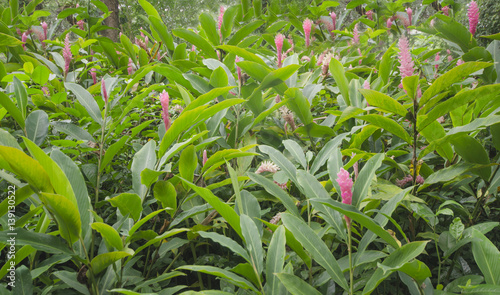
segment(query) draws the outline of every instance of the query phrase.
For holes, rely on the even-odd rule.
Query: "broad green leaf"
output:
[[[197,166],[197,158],[195,149],[194,145],[191,145],[186,148],[183,151],[180,156],[179,163],[179,168],[180,176],[190,182],[192,182],[194,178],[194,172]]]
[[[263,251],[262,242],[260,236],[259,231],[255,223],[248,215],[242,214],[240,218],[242,232],[245,242],[246,248],[250,256],[251,263],[257,276],[260,276],[263,270]]]
[[[126,136],[122,137],[116,142],[107,148],[101,163],[100,171],[101,173],[112,160],[115,155],[120,151],[127,141],[129,137],[130,136]]]
[[[477,46],[476,40],[466,27],[460,23],[456,21],[451,17],[446,16],[443,14],[436,14],[436,18],[434,19],[433,28],[439,32],[440,37],[448,40],[457,44],[461,48],[463,52],[466,52],[473,48]]]
[[[296,142],[292,140],[284,140],[283,143],[286,149],[287,149],[297,162],[301,164],[304,169],[307,169],[307,163],[304,152],[303,151],[301,146]]]
[[[272,236],[271,241],[269,245],[266,261],[266,286],[268,294],[280,294],[280,290],[282,290],[283,286],[276,277],[275,274],[283,271],[283,267],[285,262],[286,250],[285,246],[286,244],[285,229],[283,226],[279,226]]]
[[[145,11],[149,16],[153,16],[159,19],[161,19],[161,18],[154,6],[149,3],[148,1],[144,0],[138,0],[139,3]]]
[[[310,173],[313,175],[325,164],[330,157],[333,151],[337,149],[339,145],[340,145],[347,135],[347,133],[342,133],[333,138],[329,141],[323,147],[318,153],[310,169]]]
[[[285,92],[285,96],[288,102],[288,106],[297,116],[304,125],[307,125],[313,122],[313,117],[311,112],[309,103],[302,93],[298,88],[290,88]]]
[[[106,241],[107,245],[108,245],[115,248],[119,251],[123,249],[123,245],[121,237],[115,229],[109,225],[101,222],[94,222],[91,226],[92,228],[101,234],[102,238]]]
[[[126,240],[125,243],[128,243],[132,235],[144,224],[152,218],[154,217],[163,211],[164,211],[163,209],[152,212],[134,224],[130,230],[129,231],[129,235]]]
[[[397,270],[404,272],[405,273],[414,279],[419,283],[423,283],[423,281],[427,278],[432,276],[431,272],[428,266],[424,263],[416,259],[412,261],[405,264]]]
[[[21,228],[15,228],[11,233],[15,233],[16,241],[16,245],[22,246],[29,245],[36,249],[47,253],[56,254],[73,254],[72,250],[68,246],[68,245],[63,239],[58,236],[51,235],[47,234],[38,233]],[[8,233],[11,231],[0,231],[0,239],[3,241],[7,241],[9,237]]]
[[[442,139],[446,136],[446,134],[443,126],[436,121],[434,121],[427,126],[427,127],[420,131],[420,132],[427,140],[430,143],[429,146],[433,145],[435,141]],[[438,153],[440,155],[450,161],[452,160],[453,156],[453,151],[450,144],[447,142],[440,144],[434,148]],[[425,155],[427,149],[419,154],[419,159]]]
[[[252,61],[260,64],[266,67],[266,63],[259,57],[253,53],[243,48],[237,47],[238,46],[226,45],[222,45],[217,47],[218,48],[230,53],[232,53],[238,56],[243,58],[246,61]]]
[[[154,187],[153,190],[154,197],[161,202],[163,208],[173,217],[174,214],[177,208],[177,194],[175,188],[171,182],[161,180],[157,182]]]
[[[16,106],[10,98],[2,92],[0,92],[0,103],[8,112],[17,123],[23,128],[25,127],[25,121],[21,112]]]
[[[450,141],[455,147],[455,152],[459,155],[466,161],[470,163],[477,164],[483,164],[485,165],[490,164],[489,156],[482,144],[474,138],[468,135],[462,135]],[[490,167],[484,167],[477,171],[480,176],[486,181],[490,178],[491,172]]]
[[[142,210],[142,203],[141,199],[137,194],[127,193],[123,193],[119,195],[108,200],[113,207],[117,207],[122,215],[125,216],[128,214],[136,221],[138,220],[141,214]]]
[[[250,257],[245,249],[235,241],[232,239],[223,235],[219,234],[215,232],[211,232],[199,231],[198,233],[201,237],[206,238],[208,238],[217,243],[229,249],[236,254],[237,254],[243,258],[250,263],[251,263],[251,261]]]
[[[329,67],[330,72],[334,79],[341,93],[346,105],[350,107],[351,104],[349,96],[349,84],[345,74],[344,67],[337,59],[333,58],[332,58],[330,62]]]
[[[394,237],[371,218],[366,215],[351,205],[344,204],[330,199],[314,199],[310,201],[314,204],[317,203],[321,203],[332,208],[359,223],[374,233],[396,249],[400,247]]]
[[[227,87],[215,88],[209,91],[209,92],[199,96],[196,100],[192,101],[184,110],[185,111],[193,109],[211,102],[216,98],[225,94],[229,91],[235,87],[233,86],[229,86]]]
[[[376,154],[369,159],[366,164],[360,172],[358,177],[354,184],[353,189],[352,205],[357,208],[359,208],[361,203],[366,197],[368,194],[371,183],[376,174],[377,169],[380,167],[385,156],[384,154]]]
[[[66,134],[71,136],[73,138],[79,140],[85,140],[93,142],[97,142],[96,141],[90,133],[86,130],[71,123],[62,122],[56,121],[57,122],[52,122],[49,124],[57,130],[57,131],[62,132]]]
[[[358,116],[358,118],[366,121],[376,126],[383,128],[393,134],[404,140],[411,145],[412,140],[408,133],[404,129],[402,126],[392,119],[381,115],[373,114]]]
[[[477,230],[472,230],[472,236],[477,240],[472,240],[472,251],[474,258],[484,277],[487,284],[500,285],[500,252],[496,246],[485,236],[481,232]]]
[[[176,29],[172,30],[173,35],[180,38],[185,40],[190,43],[194,45],[205,53],[208,57],[212,58],[217,59],[217,55],[214,49],[207,40],[203,38],[197,34],[189,30],[181,28]]]
[[[200,24],[206,35],[209,41],[215,46],[220,44],[220,39],[218,31],[217,33],[216,23],[212,16],[209,14],[205,12],[204,12],[200,14],[199,18]]]
[[[500,287],[499,285],[485,284],[479,284],[481,285],[463,286],[459,286],[463,289],[461,293],[462,294],[466,294],[483,295],[481,294],[487,295],[496,294],[500,294]]]
[[[383,110],[388,112],[397,114],[405,118],[407,111],[399,102],[387,95],[380,92],[374,90],[364,89],[360,89],[359,92],[361,92],[367,101],[371,106],[375,106]]]
[[[103,123],[101,112],[97,103],[90,93],[88,91],[78,84],[66,82],[64,84],[66,88],[74,93],[76,97],[79,102],[87,111],[93,120],[98,123],[102,125]]]
[[[16,138],[10,133],[7,131],[3,129],[0,129],[0,146],[3,146],[12,147],[22,151],[22,149],[18,143]]]
[[[91,265],[91,270],[95,276],[96,275],[97,275],[104,270],[109,266],[119,260],[128,256],[131,256],[131,254],[126,252],[118,251],[114,251],[116,252],[112,252],[100,254],[93,258],[90,265]]]
[[[137,64],[137,55],[135,52],[134,47],[130,40],[125,34],[121,34],[120,36],[120,40],[121,44],[130,58],[131,58],[134,64]]]
[[[40,85],[43,85],[47,83],[50,75],[50,71],[49,70],[46,66],[40,65],[35,68],[32,75],[32,80],[36,83]]]
[[[235,33],[227,43],[229,45],[237,45],[239,42],[252,33],[258,28],[264,24],[264,21],[260,20],[256,20],[254,21],[249,23],[244,25],[244,26]]]
[[[348,286],[347,282],[335,258],[326,245],[310,227],[302,220],[294,216],[287,213],[282,213],[281,215],[284,224],[292,233],[295,237],[312,256],[315,261],[323,267],[324,267],[333,280],[343,288],[347,290]]]
[[[285,87],[276,87],[276,86],[280,85],[294,74],[296,73],[300,66],[297,64],[292,64],[278,69],[271,72],[266,75],[259,87],[261,90],[265,90],[271,87],[275,87],[280,94],[283,95],[282,91],[286,89]]]
[[[151,23],[151,25],[156,33],[160,36],[161,40],[166,45],[168,50],[172,51],[175,49],[174,46],[173,38],[169,32],[166,26],[161,19],[152,15],[151,14],[148,18],[148,19]]]
[[[382,84],[383,86],[388,84],[389,80],[389,76],[390,74],[393,61],[392,55],[394,51],[392,50],[394,43],[387,49],[387,50],[384,54],[381,60],[379,67],[379,76],[382,80]]]
[[[20,40],[12,36],[0,32],[0,46],[16,47],[24,43]]]
[[[80,215],[76,206],[66,197],[59,195],[46,193],[42,192],[40,198],[46,207],[53,215],[56,219],[61,237],[68,241],[69,245],[72,245],[74,242],[78,241],[81,236],[81,224]]]
[[[209,266],[203,265],[205,266],[193,265],[186,265],[176,268],[180,269],[200,272],[213,275],[229,280],[234,285],[244,289],[249,289],[255,292],[259,291],[247,280],[233,273],[223,269],[217,267]]]
[[[77,277],[78,273],[74,271],[73,272],[67,271],[54,271],[52,274],[63,282],[68,286],[69,286],[80,293],[84,295],[90,295],[89,291],[86,285],[84,285],[78,282]]]
[[[259,145],[259,148],[261,152],[268,154],[272,161],[277,165],[286,173],[287,177],[293,181],[295,183],[297,183],[297,179],[296,175],[297,171],[294,165],[280,152],[272,147],[265,145]]]
[[[15,76],[13,78],[13,83],[15,96],[17,101],[17,107],[20,111],[23,118],[25,119],[27,110],[26,110],[28,102],[27,91],[23,83]]]
[[[33,294],[33,281],[30,270],[25,266],[23,265],[15,269],[16,276],[15,283],[14,294],[24,294],[28,295]]]
[[[386,278],[395,271],[400,269],[402,267],[408,262],[419,255],[423,252],[428,241],[418,241],[403,245],[402,247],[398,248],[387,257],[382,264],[379,264],[379,266],[366,284],[363,290],[363,294],[369,294]]]
[[[277,273],[276,275],[289,292],[293,295],[320,295],[322,294],[313,287],[299,278],[292,274],[284,273]]]
[[[49,120],[47,113],[42,110],[36,110],[31,112],[26,119],[26,127],[27,137],[36,144],[40,146],[44,141],[48,133]]]
[[[141,204],[144,199],[146,195],[147,187],[141,183],[141,174],[144,169],[148,168],[152,170],[155,168],[156,160],[156,143],[153,139],[145,145],[134,155],[130,169],[132,173],[132,187],[135,193],[140,196]]]
[[[403,87],[406,92],[411,99],[414,100],[417,96],[417,91],[419,87],[419,78],[416,74],[412,76],[404,77],[402,81]]]

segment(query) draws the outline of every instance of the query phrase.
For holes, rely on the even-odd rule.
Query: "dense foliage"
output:
[[[103,20],[112,13],[101,1],[91,0],[88,5],[64,9],[56,16],[37,8],[39,0],[22,5],[12,0],[0,9],[0,186],[4,197],[0,204],[1,294],[485,294],[500,294],[499,207],[500,169],[500,33],[482,37],[475,29],[485,23],[474,0],[461,11],[454,1],[353,0],[342,10],[336,1],[312,1],[310,6],[284,5],[279,1],[243,0],[236,5],[220,8],[218,18],[203,11],[197,28],[170,28],[154,6],[145,0],[138,0],[147,26],[131,35],[122,33],[118,43],[100,35]],[[69,17],[77,21],[61,33],[61,22]],[[478,45],[478,38],[490,39],[486,48]],[[467,16],[467,25],[462,25],[456,16]]]

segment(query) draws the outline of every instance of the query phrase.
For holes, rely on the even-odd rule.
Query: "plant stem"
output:
[[[350,290],[349,294],[351,295],[355,294],[353,292],[353,274],[352,255],[352,236],[351,227],[352,226],[348,225],[348,249],[349,263],[350,281]]]
[[[191,248],[193,256],[194,262],[195,265],[196,263],[197,258],[196,251],[195,247],[193,243],[190,243]],[[198,279],[200,286],[200,290],[204,290],[203,283],[202,279],[201,274],[200,272],[197,272]]]
[[[102,161],[103,146],[105,141],[105,131],[107,115],[107,102],[105,103],[104,118],[101,130],[101,139],[99,145],[99,156],[98,161],[97,180],[96,185],[95,200],[95,204],[97,204],[99,197],[99,193],[100,181],[101,177],[100,173]]]

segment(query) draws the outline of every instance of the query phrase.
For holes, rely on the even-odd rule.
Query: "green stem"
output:
[[[97,204],[99,197],[99,192],[101,175],[100,173],[102,161],[102,155],[104,147],[105,137],[105,131],[107,115],[107,102],[105,103],[104,118],[101,130],[101,139],[99,145],[99,154],[98,163],[97,178],[95,196],[95,204]]]
[[[349,294],[351,295],[355,294],[353,292],[353,274],[352,255],[352,236],[351,227],[352,226],[348,225],[348,249],[349,263],[350,281],[350,290]]]
[[[197,258],[196,251],[195,247],[193,243],[190,243],[191,248],[193,256],[194,262],[195,265],[196,263]],[[203,284],[202,277],[200,272],[197,272],[198,279],[200,286],[200,290],[204,290]]]

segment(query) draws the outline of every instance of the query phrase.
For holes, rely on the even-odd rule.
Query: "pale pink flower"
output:
[[[362,53],[359,47],[357,50],[359,55],[362,56]],[[362,59],[359,60],[359,65],[361,65],[362,61]]]
[[[278,64],[278,68],[280,68],[282,64],[282,52],[284,37],[282,34],[277,34],[275,38],[275,43],[277,52]]]
[[[164,121],[166,131],[168,131],[171,125],[171,123],[169,113],[169,97],[168,93],[164,90],[163,91],[160,95],[160,100],[162,108],[162,118]]]
[[[223,19],[224,13],[225,10],[223,6],[221,6],[220,9],[218,19],[218,28],[220,36],[221,41],[222,39],[222,33],[221,28],[223,23]]]
[[[464,62],[462,59],[461,60],[460,58],[457,62],[457,66],[459,66],[465,63]]]
[[[91,76],[93,80],[94,85],[97,84],[97,78],[96,80],[97,75],[96,70],[95,68],[91,68],[90,71]]]
[[[287,188],[287,182],[283,183],[280,183],[276,181],[273,182],[281,188],[281,189],[286,190]]]
[[[241,86],[242,80],[242,73],[241,68],[236,65],[238,78],[239,83]],[[238,56],[236,56],[235,63],[241,62],[240,61],[240,60]]]
[[[205,149],[203,152],[203,158],[202,162],[203,166],[205,165],[208,159],[207,155],[207,151]]]
[[[412,10],[411,8],[407,8],[406,11],[407,14],[408,16],[410,26],[412,23]]]
[[[474,35],[476,31],[477,26],[479,21],[479,9],[477,4],[474,0],[470,2],[467,15],[468,15],[469,21],[469,29],[472,35]]]
[[[402,189],[407,183],[411,183],[413,181],[413,177],[410,175],[405,176],[402,180],[396,179],[396,182],[397,186],[401,187]]]
[[[368,19],[373,21],[373,12],[374,11],[370,10],[366,12],[366,15]]]
[[[450,55],[447,56],[448,62],[451,62],[453,59],[454,58]]]
[[[48,26],[46,22],[42,22],[41,24],[44,34],[44,40],[48,39],[47,38],[47,32]]]
[[[307,18],[303,23],[303,28],[305,35],[306,48],[307,47],[309,47],[310,43],[310,37],[312,26],[312,21]]]
[[[271,161],[263,161],[255,173],[258,174],[265,172],[268,172],[275,173],[281,169]]]
[[[430,23],[430,25],[433,29],[435,25],[435,18],[433,18]]]
[[[335,13],[333,12],[331,12],[330,15],[331,18],[333,23],[333,30],[337,29],[336,28],[336,17],[337,17]]]
[[[408,15],[402,12],[398,12],[397,14],[396,12],[396,18],[400,20],[405,28],[406,28],[411,25]]]
[[[442,124],[446,121],[445,120],[444,116],[442,116],[437,119],[435,120],[439,123]]]
[[[276,225],[281,219],[281,214],[279,211],[270,221],[270,223]]]
[[[178,105],[174,105],[173,108],[174,112],[178,113],[179,114],[183,111],[183,107],[182,106],[177,104]]]
[[[410,54],[408,40],[403,35],[399,40],[399,41],[398,45],[400,50],[399,55],[400,66],[398,67],[400,70],[402,80],[405,77],[412,76],[414,73],[414,63]],[[402,88],[402,82],[399,86],[399,88]]]
[[[106,104],[108,103],[108,96],[107,92],[104,78],[102,78],[101,83],[101,87],[102,95],[104,99]]]
[[[327,52],[327,50],[324,51],[320,54],[318,58],[317,63],[316,65],[318,66],[322,65],[324,59]]]
[[[291,127],[292,131],[295,130],[296,126],[293,114],[286,106],[282,106],[279,110],[281,114],[282,118],[285,122],[285,131],[287,130],[286,125],[288,125]]]
[[[25,31],[22,35],[21,40],[21,41],[25,43],[22,44],[24,50],[26,50],[26,46],[25,44],[28,38],[27,34],[26,33]]]
[[[449,16],[449,7],[447,6],[443,6],[445,7],[441,7],[443,8],[441,9],[443,13],[445,16]]]
[[[352,203],[352,192],[353,182],[348,172],[342,168],[341,168],[338,174],[337,173],[338,178],[336,180],[340,187],[341,191],[342,204],[343,203],[349,205],[353,204]],[[344,216],[347,226],[350,227],[351,223],[350,217]]]
[[[368,80],[365,80],[363,84],[363,89],[368,89],[369,91],[370,87],[370,84]]]
[[[41,89],[44,95],[47,96],[50,94],[48,87],[44,86],[41,88]]]
[[[128,66],[127,71],[128,71],[128,75],[132,75],[134,72],[134,66],[133,62],[131,58],[129,58]]]
[[[353,44],[358,44],[359,42],[359,23],[356,23],[354,27],[353,34],[352,44],[355,45]]]
[[[192,45],[191,51],[194,52],[195,52],[196,48],[195,45]]]
[[[327,76],[328,75],[329,67],[330,62],[333,56],[333,54],[328,54],[324,57],[322,67],[322,74],[323,76]]]
[[[85,22],[83,19],[81,21],[80,19],[77,23],[78,26],[80,30],[85,30],[84,26]]]
[[[435,57],[435,62],[437,62],[441,59],[440,58],[439,52],[438,52]],[[435,70],[437,71],[439,66],[437,63],[435,66]]]
[[[389,18],[386,23],[387,28],[391,29],[392,25],[392,20]]]
[[[303,56],[301,59],[301,61],[310,62],[310,57],[306,56]]]
[[[70,34],[67,34],[65,40],[65,46],[63,49],[63,55],[65,62],[65,66],[64,70],[65,76],[67,75],[72,58],[73,58],[70,46],[69,35]]]
[[[281,100],[280,95],[276,95],[275,99],[275,103],[277,103],[281,102]]]
[[[421,184],[423,184],[425,180],[424,179],[421,175],[417,175],[416,179],[416,183]]]
[[[143,27],[140,27],[140,34],[143,39],[145,39],[145,34],[141,31],[143,31]]]

